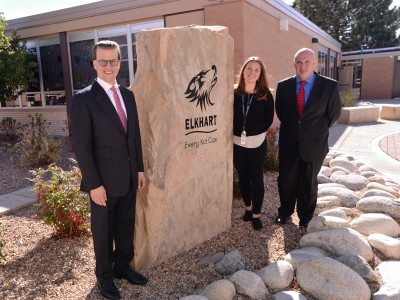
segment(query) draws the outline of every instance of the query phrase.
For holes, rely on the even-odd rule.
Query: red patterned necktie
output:
[[[116,88],[117,87],[113,86],[111,88],[116,105],[118,114],[122,124],[125,130],[126,133],[127,131],[127,118],[121,104],[121,101]]]
[[[303,111],[305,98],[305,93],[304,89],[305,81],[300,81],[300,88],[299,92],[297,96],[297,108],[298,116],[301,117]]]

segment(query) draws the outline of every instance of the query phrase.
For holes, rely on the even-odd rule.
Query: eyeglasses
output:
[[[120,61],[115,59],[113,60],[97,60],[98,64],[102,67],[106,67],[108,63],[112,67],[114,67],[118,65]]]

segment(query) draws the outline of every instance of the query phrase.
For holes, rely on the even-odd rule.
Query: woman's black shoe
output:
[[[252,218],[252,223],[253,229],[258,230],[262,229],[263,227],[262,223],[261,222],[259,217],[257,218]]]
[[[252,215],[253,215],[252,211],[248,210],[245,210],[245,213],[243,217],[243,220],[246,222],[252,221]]]

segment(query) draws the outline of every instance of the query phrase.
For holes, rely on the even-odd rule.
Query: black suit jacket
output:
[[[105,187],[108,197],[119,197],[125,195],[129,190],[131,183],[136,187],[138,183],[138,172],[144,171],[142,155],[140,131],[136,105],[133,93],[124,87],[119,87],[126,107],[128,123],[128,132],[126,133],[119,118],[117,112],[107,94],[96,80],[92,85],[75,94],[72,99],[70,112],[72,129],[72,139],[77,160],[82,173],[82,179],[81,190],[88,192],[102,185]]]
[[[292,77],[284,80],[278,83],[276,94],[276,113],[281,123],[279,137],[279,154],[281,159],[288,155],[292,155],[294,150],[298,147],[300,156],[302,160],[310,162],[320,160],[324,158],[328,151],[328,143],[329,127],[333,125],[339,117],[341,112],[341,102],[337,82],[331,79],[317,74],[315,81],[310,94],[303,111],[302,116],[298,118],[297,111],[296,78]]]

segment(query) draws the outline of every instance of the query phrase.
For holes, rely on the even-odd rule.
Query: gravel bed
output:
[[[17,211],[1,216],[0,221],[5,230],[0,236],[5,243],[6,259],[0,266],[0,299],[102,299],[97,287],[93,270],[95,264],[91,237],[82,237],[71,239],[57,239],[52,236],[52,229],[37,218],[32,205]],[[146,286],[133,286],[123,280],[115,281],[121,292],[123,299],[159,300],[176,299],[188,295],[200,293],[209,283],[225,277],[209,266],[198,266],[198,260],[211,256],[219,252],[228,252],[238,248],[245,260],[247,270],[257,270],[275,261],[283,259],[288,252],[299,247],[299,240],[307,231],[299,228],[297,215],[292,218],[293,222],[283,226],[276,225],[274,221],[279,203],[277,187],[277,172],[266,172],[264,178],[266,190],[261,219],[265,227],[260,231],[254,231],[249,223],[241,221],[244,210],[242,199],[233,199],[232,224],[230,229],[188,251],[168,260],[154,268],[140,271],[150,279]],[[10,161],[2,148],[0,155],[0,195],[27,186],[31,183],[26,178],[30,175],[27,169],[21,168],[16,160]],[[68,158],[74,154],[68,151],[68,145],[64,145],[62,164],[68,166]],[[246,300],[250,298],[236,294],[235,300]],[[289,289],[300,291],[297,285],[294,281]],[[308,295],[307,299],[314,299]]]

